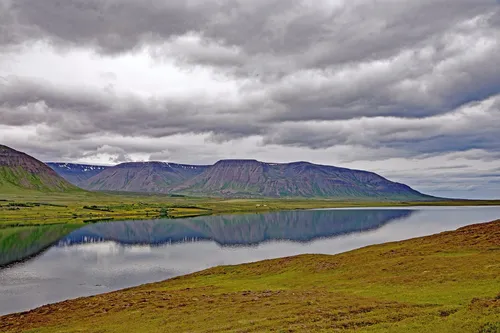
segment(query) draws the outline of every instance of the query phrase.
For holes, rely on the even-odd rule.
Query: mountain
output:
[[[394,182],[372,172],[315,164],[307,162],[281,163],[267,163],[254,160],[222,160],[211,166],[205,166],[158,162],[142,162],[124,163],[111,167],[101,167],[85,165],[49,163],[51,167],[71,182],[89,190],[180,194],[202,196],[231,197],[294,197],[381,200],[430,200],[434,197],[427,196],[403,184]]]
[[[108,168],[110,166],[100,166],[83,164],[65,163],[54,162],[50,162],[46,164],[62,177],[71,183],[77,186],[82,186],[86,180],[98,174]]]
[[[31,190],[57,192],[75,190],[79,189],[71,184],[61,177],[52,169],[42,162],[24,153],[0,144],[0,193],[23,190]]]
[[[403,184],[392,182],[383,177],[371,172],[323,165],[318,165],[307,162],[297,162],[284,164],[272,163],[266,163],[254,160],[221,160],[197,176],[173,188],[173,192],[195,195],[204,195],[230,197],[254,197],[258,196],[269,197],[333,197],[338,198],[415,200],[430,199],[431,197],[422,194]]]
[[[208,168],[207,166],[201,166],[159,162],[134,162],[132,163],[123,163],[113,167],[108,168],[83,182],[81,187],[91,190],[121,191],[140,192],[169,193],[172,187],[177,185],[200,174]]]

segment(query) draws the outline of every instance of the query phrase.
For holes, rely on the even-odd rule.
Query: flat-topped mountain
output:
[[[108,168],[83,182],[81,187],[91,190],[114,191],[146,192],[163,193],[170,193],[172,188],[177,185],[200,174],[208,168],[207,166],[202,166],[160,162],[133,162],[129,163],[123,163],[113,167]]]
[[[417,191],[404,184],[393,182],[372,172],[304,162],[282,163],[267,163],[255,160],[222,160],[212,165],[194,165],[160,162],[137,162],[123,163],[112,167],[108,167],[62,163],[49,163],[49,165],[63,177],[85,189],[103,191],[119,191],[176,194],[203,196],[228,197],[306,197],[349,199],[402,200],[432,200],[433,198]]]
[[[382,199],[406,199],[419,200],[432,198],[422,194],[403,184],[392,182],[381,176],[371,172],[323,165],[318,165],[307,162],[281,163],[266,163],[254,160],[221,160],[199,175],[174,188],[173,191],[187,194],[232,197],[252,197],[256,196],[271,197],[320,197]]]
[[[67,163],[54,162],[50,162],[46,164],[55,171],[62,177],[71,183],[78,186],[82,186],[85,181],[90,178],[98,174],[108,168],[110,166],[103,166],[83,164]]]
[[[77,190],[79,189],[61,177],[53,170],[44,163],[24,153],[0,144],[0,192],[4,192],[24,190],[48,191],[55,192],[64,191]]]

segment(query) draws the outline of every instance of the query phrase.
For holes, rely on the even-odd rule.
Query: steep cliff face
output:
[[[64,191],[79,190],[77,187],[71,184],[58,175],[55,171],[42,162],[24,153],[18,151],[6,146],[0,145],[0,189],[4,191],[26,190],[47,191],[56,191],[54,192]]]
[[[136,162],[134,163],[125,163],[109,168],[90,178],[82,183],[82,187],[91,190],[121,191],[140,192],[169,193],[172,187],[203,172],[207,168],[204,166],[199,166],[169,163],[159,162]]]
[[[392,182],[374,173],[330,166],[318,165],[306,162],[298,162],[285,164],[265,163],[253,160],[225,160],[217,163],[199,175],[174,188],[174,191],[183,193],[200,195],[235,196],[293,197],[323,197],[352,198],[403,199],[423,199],[428,197],[403,184]]]
[[[83,164],[69,163],[50,162],[46,164],[58,174],[69,182],[77,186],[82,186],[86,180],[92,177],[109,168],[108,166],[103,166]]]

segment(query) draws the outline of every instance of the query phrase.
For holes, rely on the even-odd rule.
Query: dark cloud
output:
[[[174,0],[168,2],[151,0],[141,1],[134,1],[94,0],[86,1],[70,0],[66,1],[56,0],[47,0],[42,2],[33,0],[16,0],[7,5],[10,10],[9,22],[14,22],[7,26],[7,31],[12,37],[7,42],[21,42],[25,40],[48,39],[57,44],[76,46],[86,45],[96,47],[99,52],[108,53],[117,53],[131,50],[150,40],[178,35],[196,29],[200,22],[206,21],[203,15],[209,15],[212,7],[204,5],[202,1],[188,5],[186,1]]]
[[[410,49],[419,44],[427,44],[464,21],[473,19],[481,15],[485,16],[484,22],[480,22],[484,27],[496,25],[498,20],[498,6],[489,0],[456,0],[452,2],[444,0],[403,1],[399,2],[389,1],[318,1],[314,3],[301,0],[233,0],[191,1],[173,0],[169,1],[151,0],[142,1],[130,0],[46,0],[42,2],[35,0],[2,0],[5,36],[18,36],[5,39],[4,43],[46,38],[56,43],[93,46],[102,52],[112,53],[125,52],[151,42],[162,43],[171,39],[191,33],[201,34],[204,38],[230,47],[235,46],[248,56],[260,56],[272,58],[283,63],[293,60],[300,68],[321,68],[345,62],[350,63],[368,59],[385,59],[403,49]]]
[[[211,134],[212,141],[220,142],[236,138],[261,135],[264,143],[321,149],[339,145],[359,145],[372,148],[385,147],[408,151],[408,155],[429,154],[451,151],[464,151],[474,149],[484,149],[490,151],[500,151],[500,143],[497,139],[500,121],[500,95],[485,101],[464,106],[447,114],[418,119],[389,117],[363,118],[338,121],[306,122],[301,121],[287,122],[278,122],[262,113],[253,111],[254,107],[265,107],[264,101],[259,105],[244,104],[232,106],[212,104],[203,100],[146,100],[133,96],[125,98],[97,92],[65,90],[51,86],[15,80],[9,85],[5,85],[0,94],[0,123],[11,126],[36,125],[47,125],[46,134],[51,140],[68,140],[109,133],[113,135],[155,137],[159,138],[178,134],[201,133]]]
[[[9,140],[46,159],[64,155],[67,159],[89,158],[96,155],[110,156],[112,162],[127,161],[138,155],[154,158],[177,158],[184,153],[183,148],[160,140],[180,136],[205,136],[207,145],[226,147],[228,142],[254,138],[253,146],[316,150],[347,147],[353,152],[338,158],[343,160],[429,157],[456,152],[467,154],[470,161],[494,162],[500,152],[500,64],[497,59],[500,52],[500,5],[490,0],[350,1],[260,0],[85,0],[0,0],[0,128],[0,141]],[[38,45],[49,45],[57,52],[85,50],[103,59],[149,55],[153,66],[172,62],[181,69],[205,69],[219,80],[234,83],[234,95],[218,93],[211,96],[209,86],[205,95],[185,94],[177,96],[114,90],[121,81],[120,73],[100,69],[98,77],[105,82],[103,89],[74,76],[67,85],[9,72],[9,58]],[[200,160],[209,161],[215,153],[198,144],[193,150]],[[34,137],[29,142],[19,139],[28,127]],[[443,175],[457,170],[443,166]]]
[[[200,65],[226,69],[228,74],[255,78],[257,84],[254,89],[266,91],[269,99],[278,104],[272,116],[274,121],[331,120],[365,116],[389,116],[420,117],[447,112],[465,103],[487,98],[500,92],[500,68],[496,59],[500,51],[498,21],[500,7],[489,0],[474,1],[460,0],[451,2],[443,0],[366,2],[362,1],[337,2],[319,1],[314,4],[301,0],[217,1],[139,1],[94,0],[90,1],[24,0],[9,2],[4,1],[5,15],[4,31],[19,38],[8,38],[10,42],[45,39],[60,45],[93,48],[99,52],[116,54],[147,46],[154,57],[176,58],[180,65]]]

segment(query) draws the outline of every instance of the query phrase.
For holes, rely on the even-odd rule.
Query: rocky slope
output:
[[[12,191],[32,190],[41,191],[48,191],[52,192],[78,190],[77,187],[71,184],[61,177],[52,169],[42,162],[26,154],[13,149],[4,145],[0,145],[0,192],[6,193]]]
[[[55,171],[62,177],[71,183],[77,186],[82,186],[86,180],[92,177],[109,168],[108,166],[102,166],[82,164],[66,163],[52,162],[46,164]]]
[[[199,175],[174,188],[175,192],[198,195],[207,195],[229,197],[253,197],[257,196],[270,197],[331,197],[340,198],[397,199],[411,200],[430,199],[430,197],[424,195],[403,184],[392,182],[374,173],[331,166],[319,165],[306,162],[298,162],[285,164],[267,163],[251,160],[224,160],[218,162]]]
[[[171,188],[187,180],[192,178],[206,170],[207,166],[200,166],[158,162],[136,162],[132,163],[123,163],[113,167],[108,168],[83,182],[81,187],[91,190],[116,191],[144,192],[165,193],[171,192]]]

